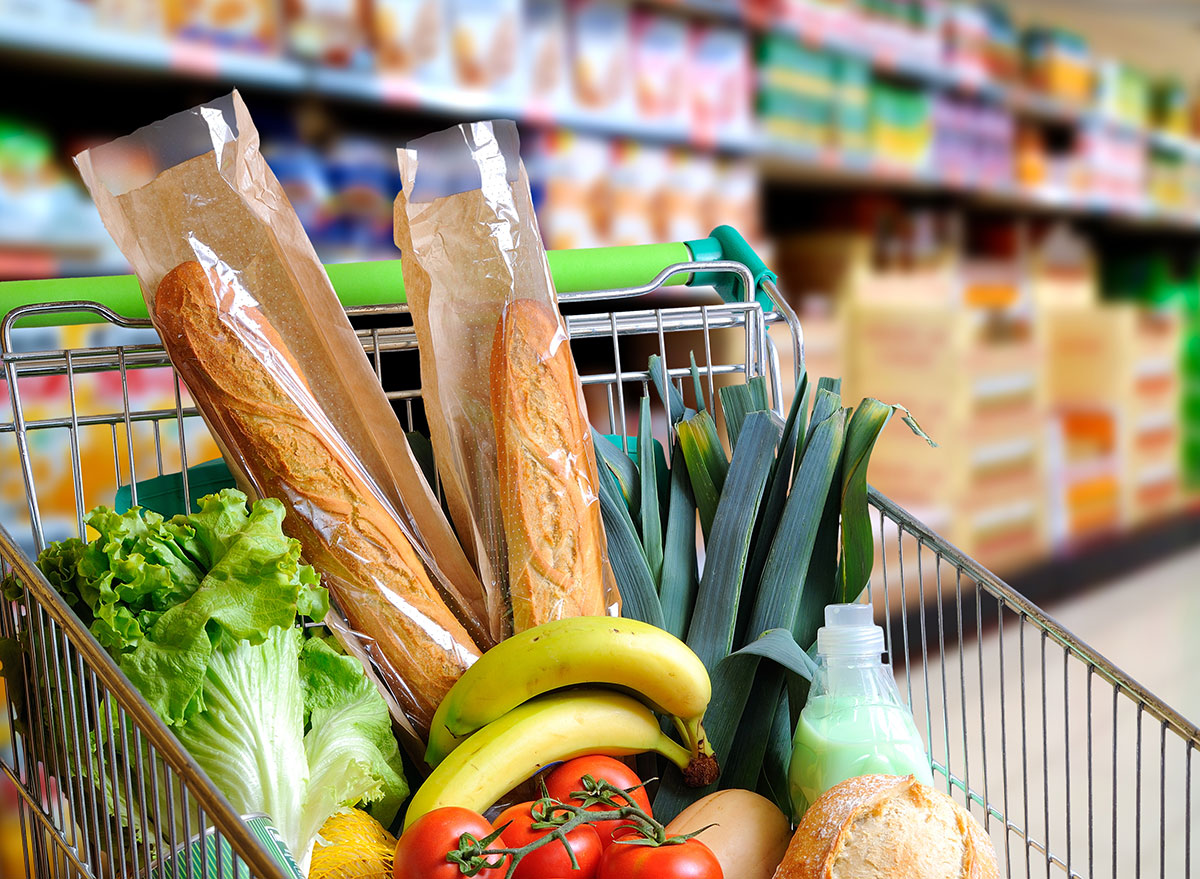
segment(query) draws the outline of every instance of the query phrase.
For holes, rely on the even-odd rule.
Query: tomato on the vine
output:
[[[571,859],[561,840],[553,840],[519,860],[511,879],[543,879],[555,876],[568,876],[572,879],[594,879],[603,850],[600,838],[592,826],[584,824],[567,833],[565,838],[578,863],[578,869],[572,868]],[[492,822],[495,829],[502,828],[507,848],[521,848],[551,832],[547,829],[536,829],[531,826],[539,820],[532,815],[533,802],[525,802],[508,807]]]
[[[589,775],[598,780],[603,780],[622,790],[635,788],[629,796],[613,797],[617,803],[639,806],[647,815],[652,815],[649,798],[636,773],[625,764],[611,757],[597,755],[581,757],[559,764],[545,779],[546,788],[550,796],[561,802],[582,805],[583,799],[571,795],[584,789],[583,776]],[[615,820],[595,823],[591,825],[597,831],[604,846],[608,847],[618,830],[630,825],[630,821]],[[599,803],[588,807],[588,811],[611,811],[612,807]]]
[[[623,843],[617,842],[605,849],[596,879],[724,879],[722,868],[716,856],[706,845],[694,837],[679,843],[670,843],[659,846]]]
[[[462,879],[465,874],[458,864],[446,859],[449,853],[458,849],[461,835],[469,833],[477,840],[482,840],[495,830],[482,815],[461,807],[441,807],[426,814],[413,823],[400,837],[397,844],[393,875],[394,879]],[[503,858],[504,863],[494,867],[486,867],[475,874],[476,879],[503,879],[507,868],[507,858]],[[490,844],[491,848],[508,848],[500,837]],[[488,858],[495,863],[501,858]]]

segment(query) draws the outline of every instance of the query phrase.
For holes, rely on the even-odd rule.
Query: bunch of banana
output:
[[[515,635],[489,650],[464,673],[440,704],[432,722],[426,760],[435,770],[412,798],[406,817],[406,826],[434,808],[452,804],[483,812],[498,798],[548,764],[588,754],[620,756],[654,750],[676,764],[689,782],[699,786],[714,781],[718,770],[701,721],[711,695],[711,684],[703,663],[683,642],[662,629],[634,620],[603,617],[578,617],[547,623]],[[655,712],[670,716],[685,744],[676,742],[663,732]]]

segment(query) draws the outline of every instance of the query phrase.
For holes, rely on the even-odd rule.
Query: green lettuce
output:
[[[312,567],[301,564],[299,543],[283,535],[284,505],[275,499],[262,499],[248,509],[242,492],[227,490],[201,499],[199,513],[169,519],[137,507],[119,516],[101,506],[85,517],[98,536],[88,543],[73,539],[47,547],[37,564],[237,811],[268,813],[297,860],[305,864],[318,831],[328,817],[347,805],[367,805],[384,824],[391,822],[408,792],[386,704],[357,661],[320,638],[306,637],[304,622],[320,623],[328,609],[328,597]],[[121,791],[105,790],[111,806],[122,800]]]

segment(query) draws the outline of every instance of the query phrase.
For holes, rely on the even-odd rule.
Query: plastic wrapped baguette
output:
[[[258,149],[258,135],[237,93],[79,154],[77,162],[109,231],[134,268],[162,342],[241,486],[250,495],[278,497],[289,507],[284,531],[300,541],[306,560],[319,570],[348,625],[334,628],[349,651],[369,656],[409,731],[423,737],[436,705],[460,673],[491,643],[484,591],[408,446],[399,423],[294,211]]]
[[[238,285],[193,261],[182,264],[163,277],[154,302],[154,318],[173,356],[189,361],[189,389],[218,407],[226,441],[236,445],[264,494],[286,500],[289,510],[285,528],[301,542],[304,558],[318,569],[353,629],[374,644],[369,649],[401,705],[419,725],[426,728],[441,698],[480,652],[434,588],[408,538],[317,409],[306,381],[275,330],[253,306],[237,307]],[[270,369],[259,358],[269,351]]]

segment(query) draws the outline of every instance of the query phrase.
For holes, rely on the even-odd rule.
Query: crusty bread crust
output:
[[[927,808],[934,798],[942,798],[952,803],[964,846],[964,855],[961,876],[948,876],[944,879],[998,879],[999,873],[990,838],[970,813],[942,793],[920,783],[912,776],[867,775],[849,779],[826,792],[811,805],[801,821],[773,879],[832,879],[834,865],[846,844],[857,821],[892,798],[910,796]],[[895,879],[909,879],[917,874],[903,871],[896,873]]]
[[[491,357],[491,398],[496,440],[500,501],[508,548],[510,590],[515,632],[523,631],[550,619],[605,614],[602,553],[603,537],[598,492],[592,476],[597,470],[591,440],[577,401],[577,379],[571,353],[552,308],[529,298],[510,301],[497,325]]]
[[[167,351],[210,423],[218,424],[264,494],[282,499],[288,508],[283,530],[300,541],[305,560],[317,568],[351,626],[367,640],[366,649],[379,665],[396,698],[424,733],[446,691],[481,653],[442,599],[392,512],[377,496],[330,425],[321,423],[320,411],[297,364],[272,326],[252,303],[235,302],[236,290],[196,262],[184,262],[165,275],[154,299],[154,318]]]

